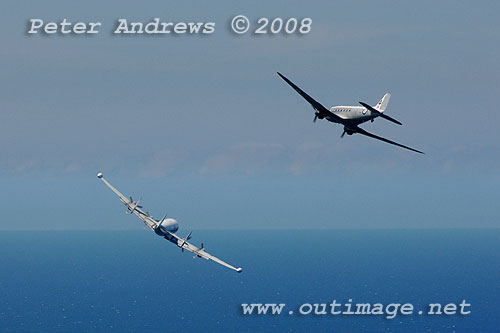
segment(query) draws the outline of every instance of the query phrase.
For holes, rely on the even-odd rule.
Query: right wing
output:
[[[355,132],[372,138],[377,139],[384,142],[398,146],[418,153],[424,154],[423,152],[412,148],[395,142],[390,140],[376,135],[368,132],[363,129],[359,127],[355,127]]]
[[[310,103],[314,110],[317,110],[321,114],[326,117],[330,117],[337,120],[337,122],[342,124],[344,123],[344,119],[336,115],[330,111],[302,90],[287,78],[280,73],[278,72],[276,73],[286,82],[298,93],[305,99]]]
[[[203,258],[207,260],[211,260],[230,269],[234,270],[239,273],[243,271],[241,267],[237,268],[214,256],[206,252],[204,248],[200,248],[188,242],[184,239],[175,234],[169,232],[170,235],[177,240],[177,244],[182,248],[194,254],[195,256]]]

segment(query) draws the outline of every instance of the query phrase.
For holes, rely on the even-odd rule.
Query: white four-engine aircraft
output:
[[[334,106],[329,110],[306,93],[279,72],[277,74],[304,98],[309,102],[315,111],[314,123],[318,119],[326,119],[331,122],[342,124],[344,126],[344,130],[341,136],[342,137],[346,134],[351,135],[357,133],[376,139],[419,153],[423,154],[423,152],[376,135],[368,132],[358,126],[363,123],[369,121],[373,121],[376,117],[380,117],[402,126],[400,122],[384,114],[385,108],[386,110],[391,95],[387,92],[380,101],[373,107],[363,102],[359,102],[362,106]]]
[[[127,212],[131,214],[135,214],[143,223],[158,235],[163,237],[178,246],[182,251],[186,250],[194,254],[194,258],[198,257],[214,261],[237,272],[241,272],[243,268],[236,268],[229,264],[206,252],[202,244],[200,248],[193,245],[188,242],[191,237],[191,231],[184,239],[175,234],[179,226],[177,221],[173,218],[169,218],[165,215],[161,220],[156,220],[147,213],[141,210],[140,199],[135,203],[132,198],[133,197],[127,198],[114,187],[104,178],[102,173],[98,173],[97,177],[101,179],[120,199],[123,204],[127,207]]]

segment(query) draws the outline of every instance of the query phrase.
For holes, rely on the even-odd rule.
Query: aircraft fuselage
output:
[[[350,121],[354,125],[358,125],[365,122],[377,117],[372,115],[372,112],[363,107],[359,106],[335,106],[330,108],[330,111],[337,116],[343,119]],[[333,122],[338,123],[338,120],[332,117],[326,117],[327,120]]]

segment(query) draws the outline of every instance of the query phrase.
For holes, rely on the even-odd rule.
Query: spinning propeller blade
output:
[[[191,230],[185,238],[182,238],[182,242],[183,241],[180,246],[181,247],[181,251],[184,252],[184,247],[183,247],[188,240],[192,238],[191,237],[192,232]]]
[[[160,223],[164,221],[166,219],[167,215],[167,212],[161,220],[160,219],[161,222]]]

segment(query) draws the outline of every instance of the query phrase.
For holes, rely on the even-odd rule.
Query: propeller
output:
[[[142,200],[142,195],[139,200],[138,200],[136,204],[137,204],[136,208],[144,208],[140,205],[138,205],[141,200]],[[132,196],[130,196],[130,199],[132,203],[134,202]]]
[[[344,128],[343,134],[342,132],[341,137],[342,138],[343,138],[346,132]]]
[[[129,204],[129,208],[130,210],[129,214],[132,214],[134,212],[136,208],[144,208],[140,205],[139,204],[142,199],[142,197],[136,202],[134,206],[132,206],[130,205],[134,203],[132,196],[130,196],[130,198],[131,204]]]
[[[318,119],[320,114],[320,112],[313,107],[313,108],[315,111],[315,113],[313,121],[315,123],[317,119]],[[323,117],[322,117],[319,119],[323,119]]]
[[[167,216],[167,212],[162,219],[157,221],[156,222],[156,223],[153,228],[154,228],[154,232],[155,231],[159,228],[160,228],[161,224],[163,223]],[[149,213],[148,214],[147,212],[148,216],[150,216]]]
[[[166,218],[168,213],[167,212],[161,220],[160,221],[160,225]]]
[[[184,253],[184,248],[183,246],[187,241],[191,239],[191,237],[192,231],[190,231],[186,237],[182,239],[183,241],[180,245],[182,253],[183,251]]]

